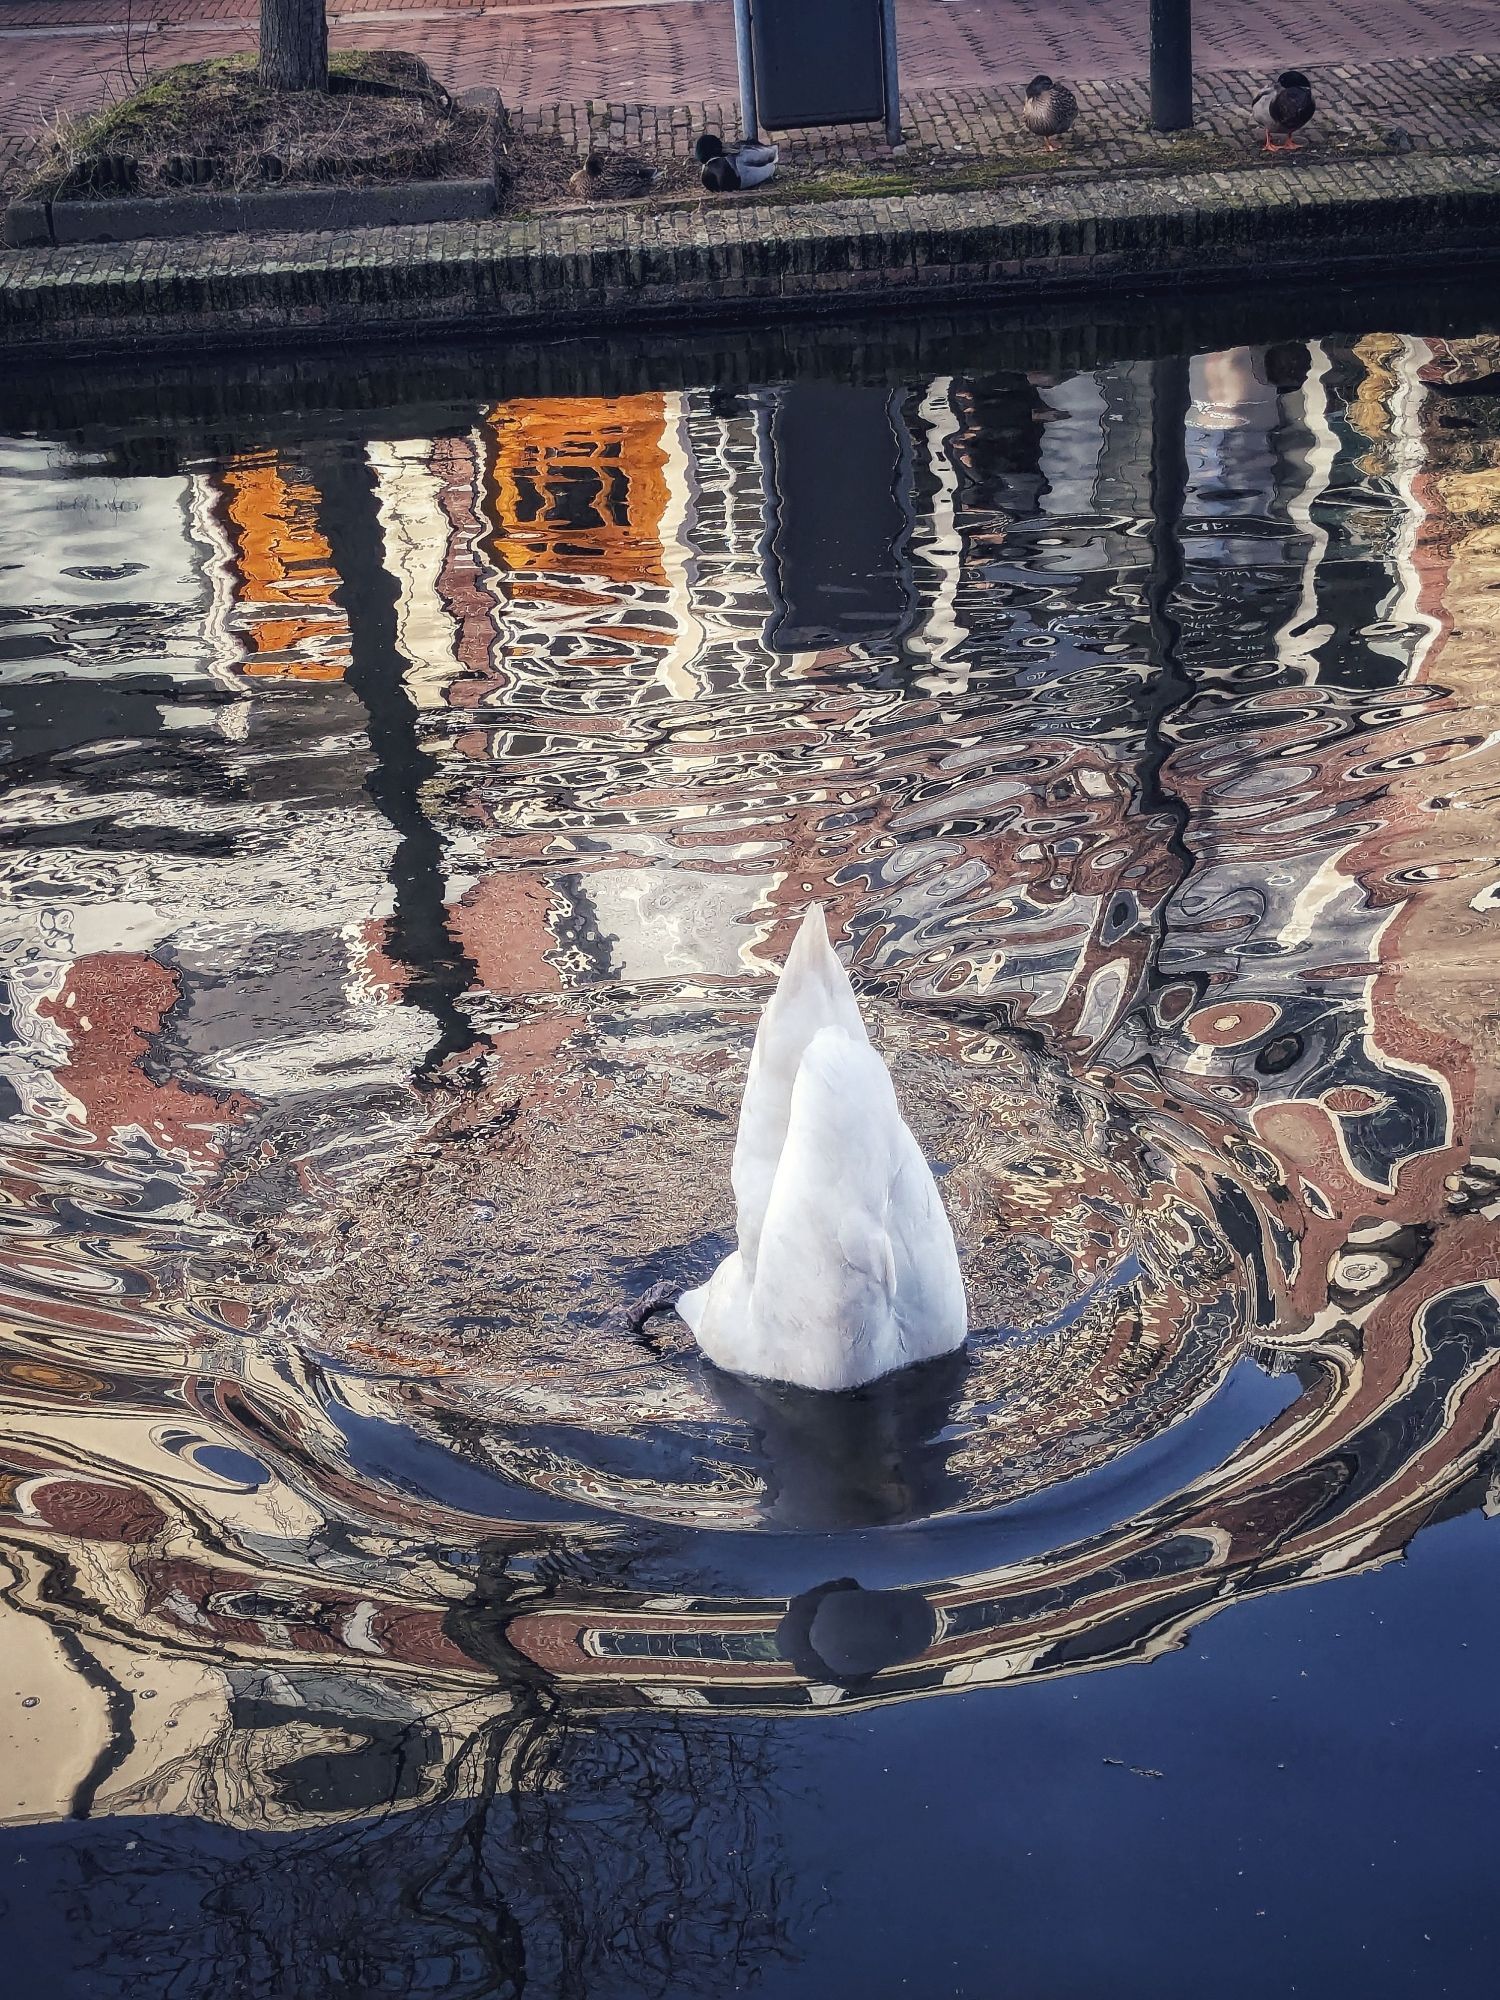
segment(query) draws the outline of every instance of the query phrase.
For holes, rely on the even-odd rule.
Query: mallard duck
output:
[[[848,977],[830,946],[821,907],[810,905],[758,1027],[742,1104],[732,1170],[739,1244],[704,1285],[682,1295],[676,1307],[709,1360],[732,1373],[829,1392],[850,1389],[961,1347],[967,1335],[967,1309],[954,1239],[930,1167],[900,1114],[889,1072],[869,1041]]]
[[[568,186],[575,196],[592,200],[627,198],[645,193],[659,177],[658,169],[632,155],[594,151],[589,154],[581,167],[570,176]]]
[[[1056,139],[1071,130],[1076,120],[1078,107],[1076,98],[1070,89],[1054,82],[1048,75],[1037,75],[1026,87],[1025,97],[1021,110],[1021,120],[1027,130],[1043,139],[1047,150],[1057,151]]]
[[[1274,85],[1265,90],[1255,102],[1253,110],[1256,121],[1265,131],[1265,151],[1298,150],[1292,134],[1306,125],[1314,114],[1316,106],[1309,80],[1298,70],[1286,70],[1279,74]],[[1287,140],[1284,149],[1272,135],[1279,135]]]
[[[701,178],[704,186],[714,192],[733,192],[763,184],[775,174],[780,152],[775,144],[747,143],[734,148],[726,148],[717,134],[705,133],[695,143],[695,156],[702,168]]]

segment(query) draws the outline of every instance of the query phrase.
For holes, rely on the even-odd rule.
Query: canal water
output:
[[[290,359],[12,378],[0,400],[0,1912],[18,1993],[173,2000],[424,1994],[602,2000],[923,1996],[1489,1995],[1500,1936],[1490,1852],[1500,1777],[1500,1448],[1500,295],[1474,286],[1038,317],[768,330],[679,341]],[[672,1314],[632,1318],[654,1286],[698,1283],[733,1241],[728,1158],[755,1018],[809,902],[819,901],[956,1224],[974,1332],[963,1356],[836,1400],[717,1376]]]

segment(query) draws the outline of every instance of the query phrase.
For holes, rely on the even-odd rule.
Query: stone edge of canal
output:
[[[1233,283],[1263,284],[1460,265],[1500,253],[1500,155],[1461,154],[1010,186],[1000,190],[861,198],[782,208],[633,210],[288,235],[67,246],[0,254],[0,345],[13,357],[78,358],[115,353],[316,344],[452,332],[568,334],[633,326],[856,312],[863,306],[929,307]]]

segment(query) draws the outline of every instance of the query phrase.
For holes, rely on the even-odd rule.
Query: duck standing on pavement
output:
[[[1292,135],[1307,124],[1315,113],[1316,105],[1309,81],[1300,71],[1286,70],[1279,74],[1274,84],[1260,95],[1253,108],[1256,121],[1265,131],[1265,151],[1272,152],[1299,150]],[[1272,134],[1286,140],[1284,148]]]
[[[763,184],[773,178],[779,159],[778,148],[773,144],[746,143],[728,150],[717,135],[706,132],[696,141],[694,151],[702,170],[703,186],[713,192],[733,192]]]
[[[1056,151],[1058,137],[1069,132],[1076,121],[1078,106],[1073,92],[1046,75],[1037,75],[1027,86],[1020,119],[1028,131],[1043,139],[1047,151]]]

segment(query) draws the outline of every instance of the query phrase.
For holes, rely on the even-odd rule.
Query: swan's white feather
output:
[[[953,1236],[930,1169],[899,1111],[889,1073],[869,1041],[847,978],[828,942],[821,910],[809,909],[759,1028],[746,1087],[734,1165],[740,1243],[705,1285],[681,1297],[677,1307],[710,1360],[733,1372],[827,1391],[851,1388],[962,1345],[967,1329],[966,1305]]]
[[[754,1269],[763,1221],[786,1139],[793,1089],[805,1051],[818,1031],[833,1025],[860,1041],[868,1039],[847,974],[830,945],[821,906],[812,905],[803,919],[777,984],[758,1025],[743,1097],[731,1176],[736,1198],[738,1245],[749,1266]]]

